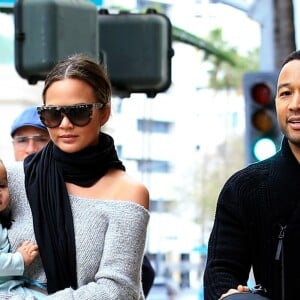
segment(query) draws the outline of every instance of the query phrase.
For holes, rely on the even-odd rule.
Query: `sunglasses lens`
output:
[[[39,111],[40,117],[41,120],[44,125],[49,128],[53,128],[59,126],[60,123],[63,117],[61,110],[59,110],[55,108],[47,108]]]
[[[65,112],[67,116],[72,123],[77,126],[83,126],[87,125],[90,121],[92,113],[92,105],[77,105],[79,106],[74,106],[69,108],[65,110]]]
[[[80,126],[86,126],[90,121],[92,115],[93,107],[98,108],[93,104],[82,104],[84,105],[64,106],[47,106],[38,108],[38,113],[42,122],[46,127],[51,128],[58,127],[62,121],[65,115],[73,125]],[[101,108],[102,106],[98,107]]]

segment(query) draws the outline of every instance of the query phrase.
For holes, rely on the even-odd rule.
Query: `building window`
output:
[[[147,119],[138,119],[137,122],[137,127],[138,131],[144,132],[161,133],[169,133],[172,125],[170,122],[153,120]]]
[[[170,171],[170,163],[167,161],[149,160],[138,160],[138,170],[141,172],[145,172],[152,173],[150,172],[163,173],[169,173]]]

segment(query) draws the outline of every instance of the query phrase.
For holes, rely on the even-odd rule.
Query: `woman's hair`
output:
[[[10,204],[2,211],[0,211],[0,222],[3,228],[5,228],[9,229],[11,227],[12,223],[12,214]],[[0,165],[2,165],[5,169],[5,166],[2,160],[0,158]]]
[[[300,60],[300,50],[296,50],[296,51],[291,52],[284,60],[281,66],[282,67],[289,62],[293,60]]]
[[[48,89],[52,83],[68,78],[82,80],[92,87],[96,98],[98,102],[105,104],[109,103],[111,98],[112,92],[111,84],[106,71],[103,66],[91,58],[83,54],[75,54],[57,63],[54,67],[48,74],[45,80],[45,83],[42,95],[44,104],[45,104],[45,95]]]

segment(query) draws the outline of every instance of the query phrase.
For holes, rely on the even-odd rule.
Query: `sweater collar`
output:
[[[300,165],[298,161],[293,153],[291,149],[287,138],[285,136],[282,141],[281,150],[279,153],[282,159],[284,159],[284,163],[285,163],[289,166],[295,166],[295,168],[299,168],[300,170]]]

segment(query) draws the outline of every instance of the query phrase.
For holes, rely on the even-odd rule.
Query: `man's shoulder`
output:
[[[263,161],[252,163],[246,166],[242,169],[236,172],[231,176],[230,180],[239,181],[243,181],[247,180],[247,181],[251,180],[256,181],[261,181],[262,178],[267,178],[271,171],[273,158],[272,159],[268,159]]]

